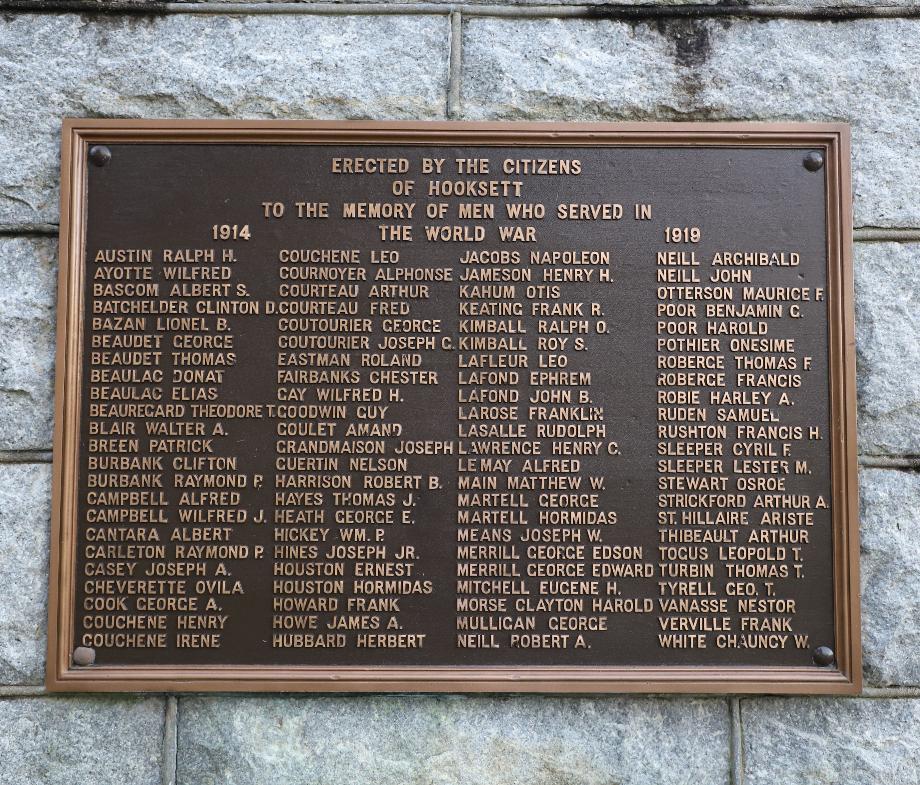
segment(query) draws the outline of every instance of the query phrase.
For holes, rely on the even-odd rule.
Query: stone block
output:
[[[920,475],[912,472],[864,468],[860,473],[861,519],[861,566],[864,675],[868,684],[876,686],[920,686],[920,593],[916,588],[920,583]]]
[[[857,380],[860,453],[872,455],[920,455],[920,275],[920,243],[857,243],[854,266],[857,351]]]
[[[0,597],[0,685],[27,685],[43,682],[46,642],[51,480],[51,466],[47,464],[0,464]]]
[[[743,753],[746,785],[876,785],[881,782],[914,785],[920,784],[920,700],[896,699],[833,699],[808,697],[804,698],[759,698],[742,701]]]
[[[160,785],[164,710],[164,700],[160,698],[114,697],[25,697],[27,698],[0,698],[0,780],[3,785],[72,785],[79,782],[99,785]]]
[[[0,410],[4,415],[0,422],[0,450],[50,450],[52,437],[53,379],[55,344],[55,303],[57,264],[57,242],[46,238],[0,237],[0,333]]]
[[[354,783],[440,785],[610,785],[664,785],[692,782],[696,785],[724,785],[728,780],[729,741],[728,710],[725,700],[630,698],[364,696],[360,697],[191,697],[180,700],[178,781],[206,785],[281,784],[350,785]]]

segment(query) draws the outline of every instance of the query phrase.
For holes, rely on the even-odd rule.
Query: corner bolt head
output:
[[[92,648],[80,646],[74,649],[72,657],[73,663],[78,666],[89,666],[94,664],[96,655],[95,650]]]
[[[824,165],[824,157],[822,153],[815,151],[811,151],[803,158],[803,165],[808,171],[815,172],[821,169]]]
[[[88,156],[90,161],[97,166],[101,167],[106,165],[112,158],[112,153],[108,147],[101,145],[94,145],[89,150]]]
[[[835,660],[835,655],[833,650],[827,646],[818,646],[813,653],[813,661],[818,665],[824,667],[832,665]]]

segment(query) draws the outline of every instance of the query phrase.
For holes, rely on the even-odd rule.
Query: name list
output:
[[[209,183],[209,169],[180,196],[161,194],[145,215],[87,235],[75,645],[95,648],[98,663],[617,664],[810,663],[816,603],[826,602],[830,531],[826,277],[822,243],[795,231],[778,182],[760,202],[726,186],[716,204],[700,195],[696,163],[664,175],[641,167],[648,154],[587,148],[314,148],[299,152],[309,160],[268,177],[240,161],[238,193]]]

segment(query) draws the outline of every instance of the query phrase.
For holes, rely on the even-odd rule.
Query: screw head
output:
[[[112,159],[112,153],[108,147],[101,145],[96,145],[90,148],[88,157],[91,162],[97,166],[101,167],[106,165]]]
[[[812,151],[807,154],[803,160],[803,165],[808,171],[815,172],[821,169],[824,165],[824,157],[822,153],[816,151]]]
[[[80,666],[88,666],[94,664],[96,654],[94,649],[80,646],[74,649],[72,658],[75,665]]]
[[[835,655],[833,650],[827,646],[818,646],[813,653],[813,659],[816,664],[822,667],[832,665],[835,660]]]

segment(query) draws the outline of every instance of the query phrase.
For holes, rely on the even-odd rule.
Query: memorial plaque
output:
[[[855,692],[860,687],[849,139],[843,125],[339,123],[67,120],[63,132],[61,243],[48,686],[56,690],[546,691]]]

